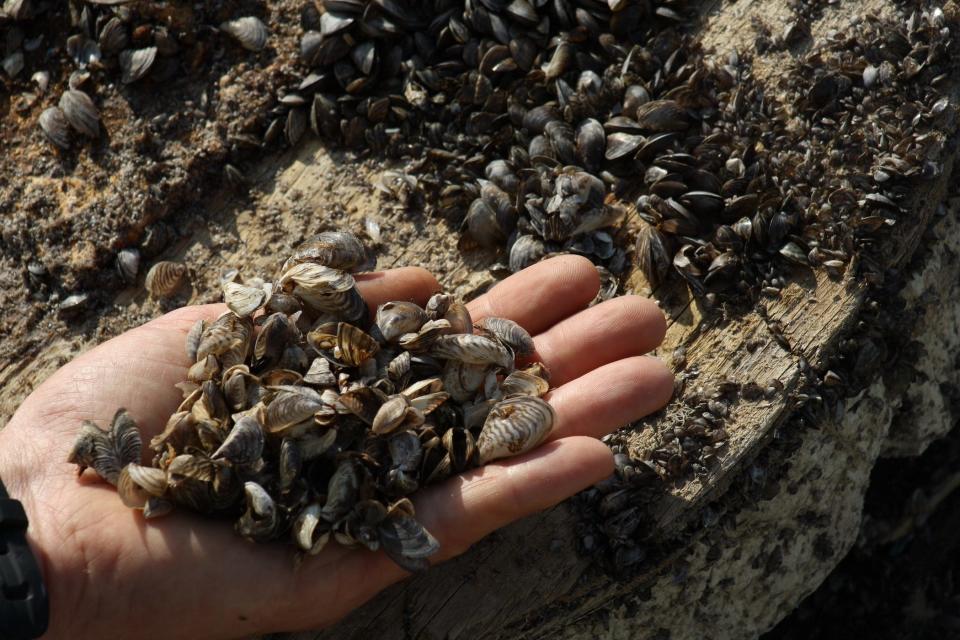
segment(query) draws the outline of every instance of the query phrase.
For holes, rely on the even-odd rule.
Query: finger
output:
[[[593,438],[571,437],[548,443],[523,456],[493,463],[454,478],[433,489],[427,489],[416,503],[418,517],[425,526],[436,535],[441,544],[440,554],[432,561],[442,561],[460,554],[489,533],[514,521],[552,506],[609,476],[613,471],[612,453],[607,446]]]
[[[34,412],[34,419],[64,424],[72,437],[81,420],[92,420],[105,426],[119,407],[125,407],[138,422],[145,436],[149,437],[159,432],[183,397],[173,385],[184,380],[189,363],[185,350],[184,337],[197,319],[213,319],[226,309],[222,304],[188,306],[176,310],[94,348],[60,369],[31,395],[24,407]],[[424,302],[440,287],[431,274],[421,268],[403,268],[358,276],[358,285],[371,307],[395,298]]]
[[[541,332],[563,319],[585,308],[593,299],[599,290],[599,276],[593,264],[585,258],[573,255],[566,255],[545,260],[507,278],[485,294],[467,305],[473,320],[494,316],[512,319],[532,334]]]
[[[593,438],[568,438],[547,444],[525,455],[478,468],[420,492],[415,500],[417,518],[440,542],[440,551],[429,560],[436,563],[460,554],[491,532],[521,518],[554,505],[610,475],[614,469],[610,449]],[[315,627],[325,622],[330,609],[347,611],[354,610],[386,586],[409,575],[381,553],[358,552],[344,556],[325,572],[312,571],[308,560],[299,573],[300,579],[290,584],[286,596],[270,600],[263,613],[267,618],[265,628],[276,628],[277,623],[301,629]],[[365,576],[364,580],[351,580],[350,587],[336,590],[334,601],[331,597],[330,574],[345,576]],[[326,602],[329,609],[315,607],[315,602]]]
[[[625,296],[609,300],[583,311],[560,322],[535,338],[537,355],[548,367],[553,385],[559,386],[596,368],[623,358],[645,354],[660,344],[666,331],[666,323],[662,313],[652,300],[636,296]]]
[[[637,356],[616,361],[593,370],[574,380],[552,390],[547,398],[556,411],[556,419],[550,439],[554,440],[576,435],[581,435],[599,438],[616,429],[662,408],[669,400],[673,392],[673,374],[661,360],[647,356]]]
[[[441,288],[435,277],[428,270],[418,267],[402,267],[386,271],[360,274],[354,276],[362,294],[370,307],[371,313],[375,312],[377,306],[386,302],[403,300],[415,302],[423,307],[433,293],[437,293]]]

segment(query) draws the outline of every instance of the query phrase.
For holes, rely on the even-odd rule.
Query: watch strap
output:
[[[38,563],[26,539],[28,520],[21,503],[11,498],[0,480],[0,638],[11,640],[31,639],[42,635],[47,629],[49,613],[47,593]]]

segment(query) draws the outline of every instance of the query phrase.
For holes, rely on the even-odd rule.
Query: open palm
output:
[[[184,379],[189,364],[183,347],[186,334],[197,318],[214,319],[223,309],[222,304],[181,308],[95,348],[57,371],[24,402],[0,436],[0,474],[13,497],[21,499],[30,518],[30,539],[41,561],[51,600],[50,637],[91,638],[229,638],[262,632],[321,627],[331,624],[406,574],[382,553],[330,546],[296,566],[291,548],[280,544],[255,546],[236,535],[229,522],[205,519],[183,510],[151,522],[122,505],[114,489],[89,472],[77,480],[76,467],[65,462],[82,419],[107,425],[118,407],[126,407],[139,424],[146,440],[159,432],[182,397],[173,385]],[[587,308],[600,286],[594,267],[584,259],[566,255],[543,262],[509,278],[468,306],[474,320],[497,315],[515,320],[534,335],[538,356],[551,370],[553,390],[548,397],[558,416],[550,442],[525,455],[479,468],[419,492],[414,500],[418,519],[439,539],[442,548],[433,561],[453,557],[496,528],[557,503],[612,473],[611,452],[595,439],[664,405],[672,391],[672,375],[658,360],[641,356],[662,341],[665,321],[652,301],[626,296]],[[439,288],[435,279],[423,269],[405,268],[356,277],[364,297],[373,306],[391,300],[412,300],[422,304]]]

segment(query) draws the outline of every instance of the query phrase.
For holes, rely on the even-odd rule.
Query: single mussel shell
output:
[[[248,481],[244,485],[244,494],[247,508],[236,524],[236,530],[241,536],[256,541],[265,541],[276,537],[281,524],[281,518],[274,500],[264,488],[255,482]]]
[[[396,342],[404,334],[418,332],[428,319],[426,312],[415,303],[403,301],[389,302],[379,306],[377,310],[375,324],[386,342]]]
[[[249,16],[222,23],[219,29],[232,37],[244,48],[250,51],[257,52],[263,50],[266,45],[269,34],[267,27],[257,18],[252,16]]]
[[[296,264],[307,262],[342,271],[352,271],[366,264],[368,260],[365,249],[361,241],[353,233],[342,231],[328,231],[319,234],[305,241],[297,247],[293,254],[285,263],[284,270]]]
[[[380,540],[384,550],[391,559],[404,569],[413,573],[426,570],[429,566],[428,558],[437,552],[440,546],[437,540],[416,520],[412,516],[396,514],[386,518],[379,527]]]
[[[119,55],[119,59],[121,70],[121,82],[125,84],[130,84],[144,77],[152,66],[155,60],[157,52],[157,47],[150,47],[133,50],[124,50]]]
[[[139,272],[140,262],[140,252],[135,248],[126,248],[120,250],[117,255],[116,261],[117,269],[124,281],[128,283],[134,283]]]
[[[512,272],[516,273],[535,263],[540,261],[546,254],[546,249],[543,241],[533,235],[528,234],[519,236],[512,245],[509,252],[509,267]]]
[[[476,323],[475,327],[479,328],[484,333],[497,339],[511,350],[515,356],[519,358],[526,357],[533,354],[535,349],[533,339],[525,329],[515,322],[506,318],[492,317],[486,317]]]
[[[69,149],[70,145],[70,136],[69,129],[70,125],[64,113],[60,107],[53,106],[46,109],[42,112],[38,120],[41,129],[47,139],[56,146],[62,149]]]
[[[534,448],[544,440],[552,429],[555,419],[555,412],[549,404],[538,397],[526,396],[518,396],[503,400],[495,405],[487,417],[476,443],[481,465],[500,458],[519,455]]]
[[[603,127],[598,120],[590,118],[585,120],[579,125],[576,135],[576,157],[578,162],[588,171],[595,173],[599,172],[602,167],[606,152],[606,137]]]
[[[230,310],[240,317],[250,316],[263,305],[266,297],[266,293],[263,288],[243,285],[229,281],[222,284],[224,300]]]
[[[443,359],[451,359],[470,364],[494,365],[506,369],[512,369],[514,356],[510,350],[496,340],[479,335],[465,334],[454,334],[439,337],[432,348],[431,355]]]
[[[170,297],[176,294],[186,279],[187,269],[185,265],[170,261],[161,261],[153,265],[146,275],[145,287],[151,296],[158,299]]]
[[[263,429],[253,416],[244,416],[235,424],[221,445],[211,456],[211,460],[223,460],[238,466],[249,466],[259,461],[263,453],[265,438]]]
[[[80,133],[92,138],[97,138],[99,134],[99,112],[90,97],[82,91],[68,88],[62,95],[59,102],[59,107],[70,126]]]

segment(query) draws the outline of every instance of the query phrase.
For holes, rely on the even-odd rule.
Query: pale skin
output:
[[[214,521],[183,511],[150,521],[122,505],[113,487],[99,480],[90,469],[78,480],[76,467],[65,462],[82,420],[88,419],[106,427],[118,407],[126,407],[141,426],[145,441],[160,431],[182,396],[173,385],[185,378],[188,362],[183,347],[186,334],[197,318],[213,318],[223,311],[222,304],[181,308],[105,343],[65,365],[31,394],[0,434],[0,475],[12,496],[21,500],[30,520],[29,539],[42,564],[50,599],[50,638],[232,638],[273,631],[328,627],[394,582],[408,576],[381,553],[330,546],[295,569],[293,549],[281,544],[255,546],[236,535],[227,521]],[[534,334],[538,356],[551,369],[553,389],[548,398],[557,411],[557,423],[547,443],[525,455],[494,463],[419,492],[414,500],[418,518],[442,544],[433,564],[460,554],[487,534],[519,518],[551,506],[610,475],[613,469],[611,451],[597,439],[618,427],[661,408],[672,394],[672,373],[657,359],[643,355],[659,345],[666,330],[663,315],[651,300],[626,295],[587,309],[599,286],[596,270],[584,259],[566,255],[543,262],[509,278],[468,306],[475,321],[486,316],[509,317]],[[422,304],[440,288],[431,274],[415,267],[358,276],[364,298],[373,306],[389,300],[412,300]]]

